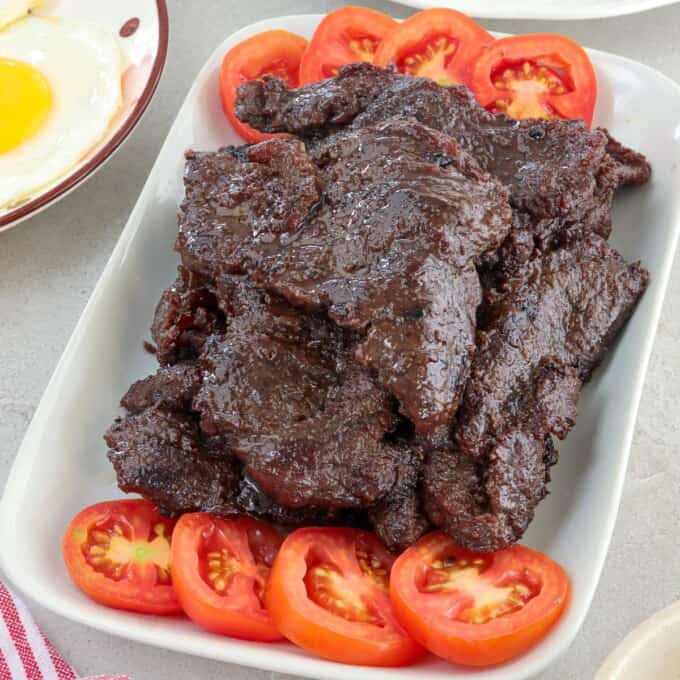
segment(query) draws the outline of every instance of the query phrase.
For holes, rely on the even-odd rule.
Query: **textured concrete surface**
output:
[[[340,1],[284,0],[170,0],[171,32],[169,58],[160,88],[145,118],[119,154],[90,181],[53,208],[0,237],[0,486],[2,490],[14,455],[56,363],[122,229],[166,133],[198,69],[218,42],[235,30],[257,20],[283,14],[327,11],[345,3]],[[677,407],[680,400],[680,272],[677,268],[671,281],[643,397],[623,501],[603,577],[586,623],[572,648],[541,680],[583,680],[591,678],[604,657],[635,624],[680,597],[679,517],[680,458],[675,454],[680,443],[680,422]],[[285,680],[282,676],[214,663],[122,641],[66,621],[34,606],[34,615],[58,647],[83,675],[125,671],[139,680],[184,680],[188,678],[246,680]],[[562,31],[588,46],[621,54],[650,65],[680,82],[680,5],[639,15],[603,21],[551,23],[535,22],[485,21],[489,29],[510,32]],[[362,0],[366,4],[401,17],[410,11],[401,5]]]

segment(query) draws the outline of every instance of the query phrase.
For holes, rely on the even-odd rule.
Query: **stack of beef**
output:
[[[445,529],[461,546],[480,551],[498,550],[522,537],[545,490],[557,456],[552,437],[563,439],[574,425],[579,391],[632,311],[648,280],[640,264],[629,264],[607,244],[614,191],[622,184],[646,182],[650,171],[644,158],[616,143],[603,130],[589,130],[579,122],[556,120],[515,121],[483,111],[464,87],[450,88],[363,64],[342,68],[339,77],[292,91],[273,78],[241,87],[238,116],[261,131],[293,133],[256,145],[188,155],[177,247],[182,259],[179,278],[161,297],[152,328],[160,367],[157,373],[133,385],[121,402],[129,413],[105,434],[121,489],[143,494],[171,515],[199,509],[224,514],[250,513],[289,526],[324,523],[369,524],[395,551],[412,543],[431,525]]]

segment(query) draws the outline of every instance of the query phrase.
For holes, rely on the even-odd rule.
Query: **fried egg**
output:
[[[37,7],[41,4],[41,0],[0,0],[0,30],[12,23],[28,15],[31,10]]]
[[[0,208],[13,207],[69,172],[105,135],[111,121],[121,104],[121,54],[115,38],[99,26],[88,23],[27,16],[0,30]]]

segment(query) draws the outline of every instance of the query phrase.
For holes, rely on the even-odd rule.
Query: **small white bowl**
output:
[[[166,0],[116,0],[112,2],[94,2],[90,0],[50,0],[43,3],[37,13],[42,15],[91,21],[109,29],[113,35],[117,36],[123,59],[124,71],[122,78],[123,104],[109,128],[108,134],[66,175],[59,178],[33,195],[29,200],[14,208],[7,210],[0,209],[0,232],[6,231],[61,199],[92,175],[109,160],[135,127],[150,103],[159,81],[166,60],[169,28]]]
[[[572,0],[568,2],[561,0],[524,0],[520,3],[503,0],[394,0],[398,3],[420,9],[427,9],[433,7],[448,7],[476,17],[515,19],[546,20],[585,20],[619,16],[637,13],[672,4],[679,0]]]
[[[657,613],[635,628],[608,657],[596,676],[595,680],[644,680],[648,679],[663,680],[680,680],[680,601]]]

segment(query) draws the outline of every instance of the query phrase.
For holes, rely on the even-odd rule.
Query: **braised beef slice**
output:
[[[233,502],[238,492],[240,472],[233,459],[225,458],[221,460],[208,457],[202,449],[198,424],[188,415],[159,406],[155,406],[140,413],[132,415],[113,424],[105,434],[105,440],[109,448],[108,456],[116,471],[119,488],[128,493],[138,493],[158,504],[165,514],[174,516],[185,512],[198,511],[213,512],[224,515],[236,514],[240,511]]]
[[[293,139],[274,139],[259,145],[237,148],[229,147],[216,152],[204,153],[188,152],[184,181],[185,187],[185,199],[181,207],[176,247],[185,265],[195,271],[218,278],[235,247],[241,245],[244,237],[263,244],[294,229],[318,199],[316,169],[306,153],[303,143]],[[239,271],[235,265],[232,270]]]
[[[424,500],[427,513],[432,522],[449,533],[459,546],[478,552],[490,552],[502,549],[520,539],[533,518],[535,507],[545,497],[549,466],[556,462],[555,450],[552,445],[551,434],[563,438],[574,425],[581,382],[576,369],[565,365],[556,357],[546,357],[535,368],[514,418],[492,443],[483,459],[473,457],[457,446],[435,449],[429,455],[424,474]]]
[[[323,406],[327,390],[337,382],[336,374],[322,362],[318,352],[258,334],[251,335],[229,332],[225,336],[210,338],[199,361],[205,376],[203,382],[194,400],[193,408],[201,414],[201,427],[207,434],[244,433],[262,433],[274,431],[281,424],[305,420],[315,414]]]
[[[365,527],[366,521],[363,512],[355,509],[313,506],[308,506],[297,508],[289,508],[276,503],[260,489],[254,481],[245,475],[242,480],[240,491],[235,503],[247,514],[265,519],[278,525],[289,527],[331,525],[353,526],[358,528]]]
[[[151,333],[157,349],[156,354],[160,365],[171,364],[183,359],[195,358],[209,335],[223,331],[225,326],[224,317],[218,306],[213,285],[209,279],[185,267],[179,266],[179,275],[174,284],[163,293],[156,309],[151,329]]]
[[[394,552],[401,552],[414,543],[428,530],[430,524],[422,508],[419,485],[424,451],[408,443],[402,442],[392,448],[393,456],[397,462],[395,483],[390,492],[367,512],[372,528],[388,549]]]
[[[131,413],[137,413],[155,405],[159,405],[176,410],[183,410],[190,409],[193,398],[201,385],[201,372],[195,361],[184,361],[173,365],[160,367],[155,374],[134,383],[121,400],[121,405]]]
[[[397,474],[394,456],[382,441],[383,435],[393,427],[394,419],[388,395],[374,384],[367,374],[358,367],[350,367],[342,377],[342,383],[328,390],[323,410],[304,420],[290,422],[266,433],[238,435],[234,438],[233,451],[241,459],[248,474],[262,490],[277,502],[288,507],[315,505],[343,508],[371,506],[393,488]]]
[[[531,391],[534,372],[546,357],[555,357],[565,365],[576,367],[581,380],[586,380],[630,314],[647,285],[648,275],[639,263],[629,264],[603,240],[595,235],[582,241],[537,258],[516,278],[509,282],[498,301],[485,313],[483,329],[479,336],[478,347],[457,417],[455,439],[462,452],[473,457],[482,457],[499,436],[506,432],[524,408],[524,395]]]
[[[463,386],[467,378],[475,348],[476,312],[481,300],[481,289],[477,272],[472,264],[459,272],[437,259],[428,257],[419,268],[396,278],[388,288],[369,300],[361,311],[370,325],[363,340],[356,348],[355,356],[358,362],[377,371],[380,382],[399,400],[401,413],[412,419],[419,431],[429,432],[438,425],[447,424],[456,412]]]
[[[515,272],[528,260],[534,247],[549,247],[568,230],[575,236],[574,226],[586,221],[597,234],[606,235],[609,230],[613,190],[622,183],[644,183],[649,177],[649,166],[642,156],[625,148],[600,129],[589,130],[582,122],[555,119],[516,121],[503,115],[492,115],[477,104],[471,92],[465,87],[443,87],[428,79],[406,76],[366,64],[356,64],[340,68],[339,77],[291,90],[272,77],[246,83],[239,90],[236,113],[243,120],[265,131],[289,131],[305,138],[312,150],[322,138],[334,135],[341,126],[366,127],[396,116],[415,118],[427,126],[444,132],[457,140],[478,162],[482,169],[491,173],[510,189],[510,201],[517,214],[513,227],[527,231],[525,236],[511,236],[491,265],[500,264],[496,278],[506,271]],[[601,166],[614,159],[613,189],[602,189],[611,182],[603,176]],[[530,237],[536,237],[536,243],[529,249]]]
[[[117,473],[120,487],[123,491],[139,493],[149,500],[159,504],[164,514],[174,516],[188,512],[207,511],[223,516],[246,514],[285,526],[297,526],[331,524],[361,525],[364,520],[357,512],[323,507],[287,508],[277,504],[260,490],[253,481],[242,475],[240,462],[232,455],[223,439],[206,437],[199,433],[194,420],[186,415],[160,407],[153,407],[144,412],[133,415],[113,425],[104,436],[110,448],[109,457]]]
[[[314,208],[293,230],[261,237],[256,227],[248,231],[249,207],[241,211],[237,223],[224,224],[211,252],[220,254],[224,272],[245,271],[261,286],[308,310],[325,310],[339,326],[368,333],[367,342],[356,354],[365,365],[376,370],[382,383],[399,398],[402,411],[423,431],[449,420],[455,411],[474,347],[474,319],[480,299],[480,287],[472,263],[484,253],[497,247],[508,232],[511,215],[505,190],[487,175],[448,137],[407,119],[342,133],[321,144],[314,150],[322,196]],[[228,168],[234,178],[251,176],[250,159]],[[401,361],[391,363],[376,349],[382,345]],[[193,215],[192,196],[189,188],[183,211]],[[287,154],[288,150],[279,144],[276,153]],[[276,167],[286,164],[279,158]]]

